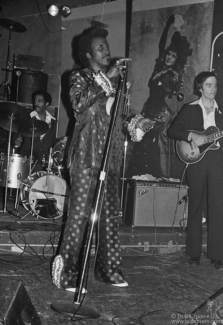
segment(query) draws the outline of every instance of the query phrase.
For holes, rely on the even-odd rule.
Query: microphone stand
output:
[[[120,202],[119,213],[119,217],[123,219],[123,206],[124,188],[125,174],[126,166],[126,162],[128,143],[128,135],[126,132],[125,136],[124,145],[123,160],[121,178],[121,193]],[[130,101],[130,95],[129,90],[131,86],[131,84],[132,83],[128,82],[126,84],[126,89],[125,100],[122,114],[123,118],[125,118],[127,117],[129,113]]]
[[[77,283],[77,289],[75,293],[74,302],[73,304],[61,303],[54,303],[50,305],[51,309],[59,313],[65,314],[71,316],[71,320],[80,319],[94,319],[100,317],[99,313],[91,308],[82,306],[81,295],[84,283],[86,284],[87,280],[88,271],[90,255],[90,251],[95,225],[99,221],[103,200],[104,188],[108,170],[109,164],[109,159],[110,153],[112,146],[112,137],[114,130],[116,119],[118,114],[118,110],[121,97],[121,94],[126,73],[121,73],[120,79],[115,101],[113,105],[115,104],[112,114],[106,141],[102,162],[94,198],[90,215],[88,219],[89,224],[86,240],[86,244],[84,248],[83,259],[80,272]]]

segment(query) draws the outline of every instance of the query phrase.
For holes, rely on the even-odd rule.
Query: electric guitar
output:
[[[206,135],[207,139],[207,143],[203,144],[204,145],[194,147],[191,142],[189,142],[177,140],[176,145],[176,150],[179,157],[184,163],[189,164],[193,164],[199,162],[205,155],[209,150],[216,150],[220,148],[220,147],[219,143],[217,146],[216,141],[223,137],[223,131],[220,131],[217,127],[213,126],[211,126],[202,132],[194,131],[190,131],[202,135]]]

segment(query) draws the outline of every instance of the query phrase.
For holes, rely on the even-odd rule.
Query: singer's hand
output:
[[[119,76],[117,75],[122,75],[123,71],[121,70],[126,67],[125,63],[132,60],[129,58],[122,58],[118,60],[117,60],[115,65],[109,69],[109,70],[106,75],[109,77],[107,78],[113,78]]]
[[[118,66],[114,65],[116,66],[112,66],[108,71],[106,74],[109,79],[114,78],[118,76],[119,76],[120,72]]]

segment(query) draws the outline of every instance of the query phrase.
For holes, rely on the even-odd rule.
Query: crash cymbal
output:
[[[8,131],[10,131],[10,123],[12,119],[12,132],[17,132],[18,128],[18,127],[23,121],[27,121],[31,120],[30,114],[28,113],[26,109],[20,106],[14,102],[6,101],[2,101],[4,102],[0,102],[0,127]]]
[[[23,136],[28,137],[32,137],[33,133],[35,138],[36,137],[45,134],[49,128],[48,124],[46,122],[39,120],[35,119],[31,119],[31,120],[27,122],[23,122],[18,128],[18,133]],[[33,132],[34,129],[34,134]]]
[[[15,32],[22,33],[27,31],[26,27],[20,23],[17,22],[9,19],[0,19],[0,26],[2,26],[4,28]]]

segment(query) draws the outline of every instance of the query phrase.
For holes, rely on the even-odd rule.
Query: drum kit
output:
[[[34,138],[42,135],[46,133],[48,129],[48,124],[42,120],[31,119],[30,115],[27,110],[18,104],[18,88],[15,102],[10,101],[10,87],[8,79],[8,75],[10,71],[10,58],[11,36],[11,32],[24,33],[28,29],[20,23],[9,19],[0,19],[0,26],[9,30],[8,48],[7,55],[6,68],[1,68],[5,73],[5,80],[0,86],[4,86],[4,94],[0,102],[0,127],[8,132],[8,139],[7,154],[0,151],[0,186],[5,187],[4,195],[3,212],[7,212],[7,196],[8,188],[12,189],[16,189],[16,194],[14,208],[16,212],[16,216],[19,216],[18,206],[21,202],[23,206],[28,211],[21,219],[25,218],[29,213],[38,218],[49,219],[54,219],[62,216],[67,209],[69,187],[64,177],[66,170],[66,150],[69,138],[65,137],[56,141],[50,151],[49,156],[44,156],[42,162],[43,171],[32,173],[35,164],[33,157],[33,146]],[[14,148],[11,148],[12,133],[16,132],[22,136],[31,138],[30,156],[24,156],[19,154],[15,154]]]
[[[43,121],[32,119],[28,111],[16,103],[7,101],[8,102],[0,102],[0,127],[9,132],[8,143],[8,148],[7,155],[4,153],[0,153],[0,186],[5,187],[3,212],[7,212],[7,188],[16,189],[16,196],[14,208],[16,212],[16,216],[19,216],[18,210],[19,198],[23,206],[29,212],[19,219],[25,218],[30,213],[37,218],[50,219],[60,218],[64,213],[67,207],[69,193],[69,188],[63,176],[66,169],[66,149],[69,142],[69,137],[65,137],[57,140],[50,150],[49,156],[42,159],[42,167],[47,170],[34,173],[32,171],[35,165],[33,161],[33,142],[34,138],[46,133],[48,129],[48,124]],[[18,133],[22,136],[31,137],[31,148],[29,157],[13,153],[11,146],[11,140],[12,132]]]

